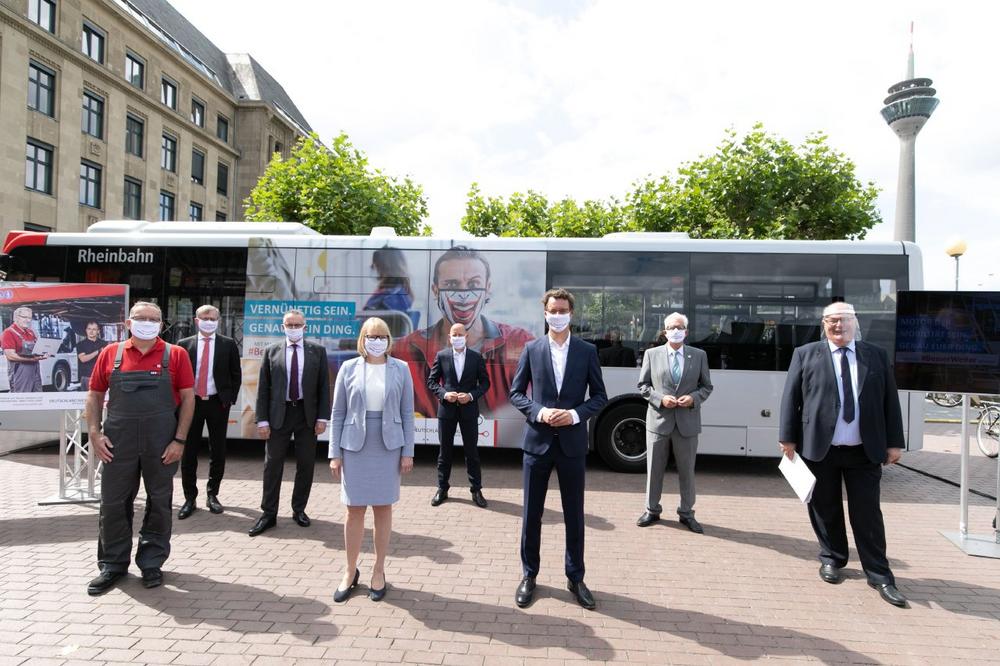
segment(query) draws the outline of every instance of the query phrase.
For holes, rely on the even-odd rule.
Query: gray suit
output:
[[[657,516],[663,511],[660,503],[664,472],[672,447],[677,464],[681,501],[677,513],[684,518],[693,517],[695,497],[694,472],[698,435],[701,431],[701,405],[709,396],[713,389],[710,378],[708,359],[704,351],[684,345],[682,349],[683,366],[680,380],[676,385],[672,379],[669,364],[669,344],[648,349],[644,354],[638,386],[640,392],[649,404],[646,419],[647,441],[647,474],[646,511]],[[678,396],[691,395],[693,402],[691,407],[663,408],[662,401],[665,395]]]
[[[330,425],[329,458],[334,459],[342,458],[342,450],[359,451],[363,448],[366,438],[365,358],[360,357],[344,362],[337,375]],[[407,363],[391,356],[387,359],[385,394],[382,416],[382,441],[388,450],[402,449],[402,456],[412,457],[414,453],[414,403],[412,379]]]

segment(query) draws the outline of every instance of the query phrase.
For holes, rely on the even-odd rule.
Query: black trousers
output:
[[[460,428],[467,471],[471,491],[476,491],[482,489],[480,458],[477,444],[478,440],[478,418],[454,419],[447,419],[439,418],[438,423],[438,428],[440,447],[437,463],[438,481],[438,488],[447,491],[450,487],[449,482],[452,466],[452,462],[456,429]]]
[[[565,456],[556,438],[543,456],[523,452],[523,504],[521,546],[521,557],[524,576],[537,576],[540,566],[540,552],[542,519],[549,480],[553,469],[557,472],[566,534],[565,571],[567,578],[574,582],[582,581],[585,573],[584,558],[584,500],[586,456],[571,457]]]
[[[207,424],[209,436],[209,448],[210,456],[209,475],[206,490],[207,495],[218,495],[225,469],[227,433],[229,406],[222,403],[217,394],[206,400],[196,397],[195,408],[181,464],[182,486],[186,500],[193,500],[198,496],[197,481],[198,453],[201,447],[203,427]]]
[[[296,461],[296,468],[291,505],[293,512],[301,512],[305,510],[309,497],[313,480],[316,455],[317,439],[313,425],[306,424],[304,410],[301,401],[294,405],[287,404],[285,414],[285,420],[281,428],[272,428],[270,437],[265,444],[265,462],[263,484],[263,494],[261,508],[265,515],[277,516],[284,463],[289,447],[293,444]]]
[[[816,483],[809,507],[809,516],[820,546],[819,560],[824,564],[830,564],[839,568],[847,564],[849,556],[841,486],[846,487],[849,517],[860,561],[869,581],[876,584],[894,584],[894,578],[887,559],[884,522],[880,507],[880,484],[882,469],[880,464],[871,462],[862,446],[832,446],[824,459],[817,462],[806,460],[807,465],[816,477]]]

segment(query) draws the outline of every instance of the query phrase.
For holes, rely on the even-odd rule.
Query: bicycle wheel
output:
[[[996,458],[1000,452],[1000,407],[994,404],[989,404],[981,413],[977,429],[977,442],[980,449],[985,456],[992,458]]]
[[[930,397],[933,402],[939,406],[948,408],[955,407],[961,404],[963,395],[954,393],[931,393]]]

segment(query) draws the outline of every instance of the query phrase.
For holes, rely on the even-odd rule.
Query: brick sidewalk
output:
[[[768,461],[699,459],[697,510],[707,534],[696,536],[670,520],[642,530],[633,525],[643,507],[643,476],[614,474],[593,460],[587,475],[587,580],[599,603],[592,613],[573,604],[562,574],[562,531],[557,492],[551,492],[545,519],[539,597],[528,610],[515,609],[512,596],[519,579],[520,466],[516,451],[486,452],[484,470],[489,510],[476,509],[457,485],[452,500],[437,509],[428,506],[436,483],[431,449],[420,450],[415,472],[407,479],[395,514],[392,553],[387,565],[388,597],[379,605],[365,598],[366,586],[343,606],[331,601],[343,567],[342,508],[338,490],[320,461],[309,510],[314,526],[300,529],[289,518],[292,465],[287,467],[279,527],[253,540],[245,534],[259,513],[261,457],[249,454],[231,458],[221,498],[228,510],[219,517],[200,509],[188,521],[177,521],[164,587],[145,591],[135,576],[104,597],[88,598],[85,584],[95,573],[96,506],[37,506],[56,489],[55,450],[0,457],[0,664],[123,662],[188,664],[389,663],[476,664],[600,661],[692,664],[774,660],[833,663],[999,663],[1000,652],[1000,561],[967,557],[937,532],[958,529],[958,490],[903,468],[887,469],[882,491],[890,554],[900,589],[912,601],[909,610],[890,607],[868,588],[855,558],[842,585],[830,586],[818,580],[815,543],[806,513]],[[907,465],[957,479],[956,437],[928,426],[927,450],[905,456]],[[972,495],[969,520],[974,532],[988,532],[992,503]],[[975,478],[990,492],[986,458],[974,458]],[[372,556],[368,530],[361,565],[363,584],[369,579]],[[676,476],[669,472],[665,504],[675,500]]]

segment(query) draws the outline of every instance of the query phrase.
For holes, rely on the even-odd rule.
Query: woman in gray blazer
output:
[[[334,595],[335,602],[345,602],[359,582],[360,573],[357,564],[363,536],[366,508],[371,505],[374,518],[375,563],[373,567],[369,596],[374,602],[383,599],[387,590],[384,568],[391,532],[392,506],[400,497],[401,474],[412,471],[414,450],[414,400],[412,379],[406,362],[388,356],[393,342],[387,324],[381,318],[371,317],[362,324],[357,346],[360,357],[344,362],[337,375],[330,426],[330,467],[334,480],[341,480],[341,499],[347,508],[347,518],[344,525],[346,565],[344,576]]]

